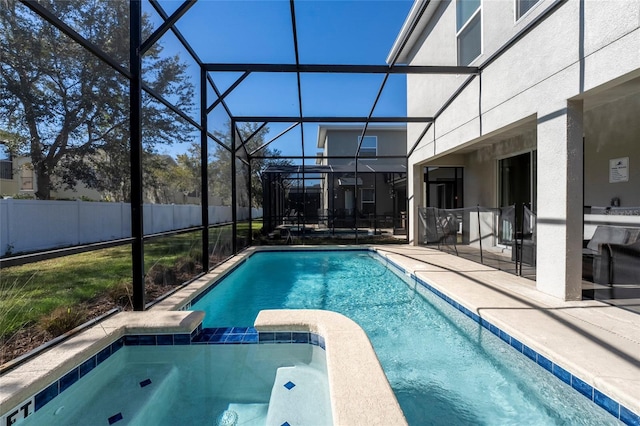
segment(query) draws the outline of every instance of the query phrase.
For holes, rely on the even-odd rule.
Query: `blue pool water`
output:
[[[331,415],[324,349],[307,344],[236,345],[125,346],[39,410],[22,420],[21,425],[189,425],[262,426],[266,424],[280,425],[285,423],[331,425]]]
[[[376,255],[367,251],[291,251],[285,252],[256,253],[190,308],[205,311],[204,327],[235,326],[251,326],[259,310],[285,308],[290,309],[303,308],[324,309],[339,312],[353,319],[366,331],[409,423],[413,425],[431,425],[580,424],[589,425],[620,424],[613,417],[473,321],[430,292],[418,291],[416,283],[396,275],[388,265]]]

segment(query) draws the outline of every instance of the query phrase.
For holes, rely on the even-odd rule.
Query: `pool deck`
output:
[[[544,356],[636,413],[640,413],[640,315],[602,302],[591,300],[566,302],[535,290],[535,282],[464,259],[429,248],[405,245],[371,246],[381,254],[415,275]]]

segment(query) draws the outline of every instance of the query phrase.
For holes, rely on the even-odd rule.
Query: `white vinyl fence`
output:
[[[0,255],[41,250],[114,240],[131,236],[130,204],[126,203],[0,199]],[[192,227],[201,225],[201,207],[197,205],[175,205],[145,204],[143,208],[144,234],[148,235],[168,231]],[[209,224],[229,223],[232,219],[232,208],[228,206],[209,206]],[[262,209],[248,208],[238,208],[238,220],[248,220],[250,211],[253,218],[262,217]]]

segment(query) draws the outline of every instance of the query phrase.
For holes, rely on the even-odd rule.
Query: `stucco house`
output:
[[[322,167],[321,190],[321,209],[326,212],[325,216],[333,218],[333,225],[340,227],[351,227],[357,220],[359,228],[392,228],[395,233],[405,233],[404,217],[406,210],[406,125],[370,125],[362,139],[363,126],[327,125],[319,125],[318,130],[317,146],[320,150],[315,163]],[[357,147],[360,146],[357,163],[355,159]]]
[[[422,65],[453,65],[478,68],[474,73],[455,75],[412,74],[407,76],[407,107],[409,116],[432,116],[432,124],[407,124],[409,227],[409,241],[418,244],[419,208],[430,206],[445,208],[477,206],[500,207],[520,203],[526,203],[537,215],[536,252],[536,285],[538,290],[564,300],[581,299],[583,248],[600,226],[612,223],[607,217],[598,215],[598,208],[627,209],[626,216],[616,224],[631,229],[640,226],[640,86],[640,3],[636,0],[605,1],[511,0],[416,0],[389,55],[389,62],[397,57],[397,64]],[[448,195],[427,197],[430,179],[424,177],[430,173],[456,174],[456,202]],[[640,268],[638,264],[637,277],[640,283]]]
[[[33,196],[35,185],[34,173],[30,161],[27,157],[14,157],[7,155],[2,159],[0,159],[0,196]]]

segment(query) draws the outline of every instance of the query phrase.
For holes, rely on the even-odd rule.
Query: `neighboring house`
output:
[[[10,196],[33,197],[36,187],[34,171],[29,158],[21,156],[14,157],[8,156],[0,161],[0,196]]]
[[[389,55],[390,61],[399,53],[397,64],[478,66],[479,75],[461,75],[412,74],[407,76],[407,107],[409,116],[431,116],[436,119],[417,144],[426,124],[407,124],[407,152],[417,143],[416,148],[408,159],[410,218],[409,241],[418,243],[418,207],[444,207],[482,206],[497,207],[526,202],[537,214],[536,257],[537,288],[542,292],[567,300],[581,299],[583,241],[592,237],[583,230],[583,212],[586,206],[640,206],[640,21],[640,3],[636,0],[605,1],[503,0],[417,0],[414,5]],[[449,188],[436,186],[439,173],[455,177]]]
[[[37,190],[37,181],[34,170],[29,157],[4,155],[5,158],[0,160],[0,197],[34,198]],[[200,204],[200,195],[198,191],[184,192],[169,187],[157,185],[145,190],[145,202],[153,204]],[[50,192],[51,199],[64,200],[72,200],[79,199],[87,201],[110,201],[108,196],[93,188],[89,188],[83,182],[78,181],[73,189],[66,189],[59,185]],[[210,205],[221,205],[221,200],[211,194],[209,201]],[[164,160],[169,164],[174,165],[176,160],[169,156],[163,156]]]
[[[362,141],[356,168],[355,155],[363,130],[362,126],[320,125],[318,129],[318,138],[317,147],[321,149],[315,162],[319,165],[318,171],[322,172],[321,187],[321,208],[336,227],[353,226],[355,218],[359,219],[358,226],[373,228],[393,228],[398,232],[405,227],[402,218],[406,211],[406,126],[388,126],[370,125]]]
[[[0,196],[11,197],[30,197],[35,198],[35,193],[37,190],[37,182],[34,169],[28,156],[15,156],[0,161],[1,166],[0,187]],[[79,181],[73,190],[68,190],[60,188],[51,191],[51,199],[81,199],[97,201],[102,199],[101,194],[96,190],[88,187]]]

